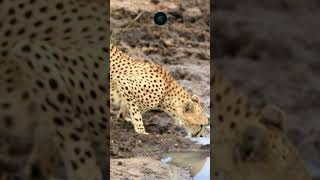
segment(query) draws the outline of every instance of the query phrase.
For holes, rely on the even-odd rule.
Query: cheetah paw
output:
[[[149,135],[149,133],[145,132],[140,133],[142,134]]]
[[[148,135],[150,134],[144,131],[139,131],[141,132],[137,131],[136,132],[140,134]]]

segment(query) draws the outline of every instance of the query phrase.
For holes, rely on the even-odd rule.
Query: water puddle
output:
[[[172,164],[179,167],[187,168],[190,172],[190,174],[193,180],[210,180],[210,159],[209,152],[197,151],[193,151],[191,152],[169,152],[164,154],[162,160],[160,160],[164,163],[168,164]],[[192,138],[190,139],[198,144],[200,144],[205,145],[210,144],[210,132],[207,136],[203,137]],[[207,127],[209,132],[210,131],[209,127]]]
[[[207,152],[170,152],[163,155],[164,158],[161,161],[167,164],[172,164],[176,166],[181,167],[187,168],[190,172],[192,179],[197,180],[210,180],[210,160],[209,153]]]
[[[190,139],[198,144],[200,144],[205,145],[210,144],[210,138],[206,137],[199,137],[195,138],[192,138]]]

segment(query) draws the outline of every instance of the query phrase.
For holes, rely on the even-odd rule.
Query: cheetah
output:
[[[142,114],[147,111],[154,109],[163,111],[167,113],[180,125],[181,125],[187,129],[189,135],[194,136],[200,136],[203,131],[203,127],[208,124],[208,118],[205,116],[198,97],[194,95],[190,95],[183,87],[178,84],[164,68],[159,65],[147,63],[140,60],[135,60],[125,54],[113,45],[110,45],[110,72],[111,76],[110,78],[111,88],[110,92],[111,103],[112,103],[121,107],[117,117],[125,118],[128,113],[130,114],[131,118],[126,118],[133,123],[135,132],[142,134],[148,134],[145,130],[142,119]]]
[[[101,152],[107,158],[106,140],[109,136],[108,83],[108,77],[106,73],[108,65],[108,27],[109,21],[106,1],[102,5],[94,3],[89,3],[79,0],[0,0],[0,7],[0,134],[0,175],[5,174],[10,178],[21,179],[49,179],[62,176],[70,180],[99,180],[106,179],[106,172],[107,161],[97,159],[97,152]],[[62,173],[56,174],[56,165],[61,166],[61,161],[63,164]]]
[[[212,134],[213,145],[211,149],[211,156],[213,160],[214,167],[211,172],[214,179],[237,180],[307,180],[311,180],[303,161],[300,155],[291,143],[285,133],[286,127],[285,128],[286,114],[275,105],[268,104],[263,107],[257,107],[250,105],[248,98],[239,92],[232,86],[230,82],[226,80],[214,65],[210,65],[212,69],[211,74],[211,110],[213,114],[213,136]]]

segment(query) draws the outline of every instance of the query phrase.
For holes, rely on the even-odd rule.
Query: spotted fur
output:
[[[92,143],[104,145],[108,134],[107,79],[106,71],[107,47],[108,18],[106,6],[72,0],[0,0],[0,125],[0,174],[6,173],[17,178],[28,179],[49,179],[56,176],[53,170],[57,163],[63,163],[63,176],[70,180],[103,180],[102,165],[97,163],[96,150]],[[106,151],[104,146],[102,153]]]
[[[215,179],[240,180],[267,180],[271,179],[276,180],[311,180],[309,176],[301,156],[286,136],[285,127],[286,114],[274,105],[267,105],[261,108],[252,106],[246,97],[233,87],[229,81],[225,80],[220,72],[212,65],[213,73],[211,77],[211,98],[212,96],[211,106],[213,113],[213,132],[212,136],[213,142],[211,153],[214,166],[212,176]]]

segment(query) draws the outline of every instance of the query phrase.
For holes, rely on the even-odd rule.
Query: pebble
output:
[[[201,10],[197,7],[192,7],[194,8],[190,8],[186,9],[185,15],[192,18],[198,18],[202,16],[202,14]]]

